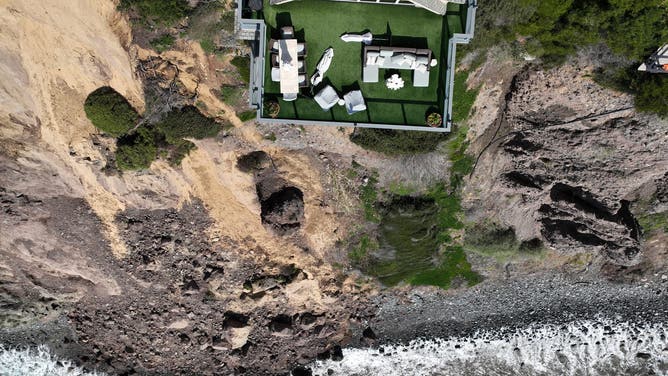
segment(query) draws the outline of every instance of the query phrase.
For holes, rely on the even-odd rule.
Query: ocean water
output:
[[[470,337],[459,337],[443,339],[415,340],[405,345],[390,345],[372,349],[361,349],[351,348],[343,350],[344,357],[342,361],[318,361],[311,365],[315,375],[365,376],[370,375],[405,375],[416,376],[439,375],[467,376],[522,375],[569,376],[668,375],[668,345],[666,324],[643,324],[602,320],[575,322],[563,325],[534,325],[521,329],[513,330],[481,331]]]

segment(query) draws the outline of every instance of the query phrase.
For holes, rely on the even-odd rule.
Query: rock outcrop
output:
[[[632,97],[599,86],[586,76],[587,70],[576,65],[567,65],[560,68],[544,71],[526,68],[514,77],[496,123],[478,125],[477,131],[487,126],[486,134],[496,134],[490,142],[481,137],[472,149],[481,154],[469,186],[470,190],[481,190],[480,194],[471,200],[474,216],[496,217],[514,228],[521,240],[540,238],[551,248],[563,254],[592,253],[602,257],[601,262],[610,262],[617,265],[630,266],[642,262],[642,232],[633,209],[639,191],[648,184],[663,186],[655,183],[668,172],[668,128],[665,120],[633,112]]]

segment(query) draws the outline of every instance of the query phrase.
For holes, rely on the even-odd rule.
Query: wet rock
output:
[[[371,340],[375,340],[377,339],[376,335],[373,330],[369,327],[368,327],[364,329],[362,333],[363,338],[369,339]]]
[[[294,376],[312,376],[313,374],[310,368],[308,368],[303,366],[299,366],[292,370],[291,375]]]

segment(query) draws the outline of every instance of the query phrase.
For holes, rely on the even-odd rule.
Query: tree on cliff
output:
[[[123,96],[110,87],[102,87],[89,94],[84,104],[84,109],[87,116],[95,126],[104,132],[112,136],[117,137],[124,135],[135,126],[139,117],[137,112]]]

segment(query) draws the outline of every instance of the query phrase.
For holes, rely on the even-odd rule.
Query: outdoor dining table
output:
[[[280,92],[286,94],[293,94],[299,92],[299,83],[297,41],[296,39],[284,39],[279,41],[279,58],[280,80]]]

